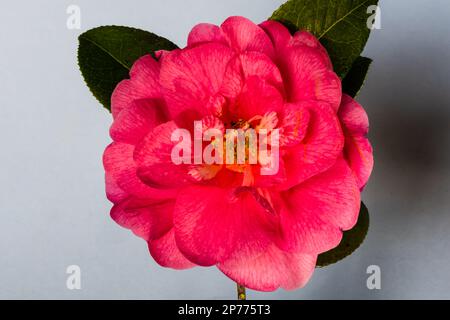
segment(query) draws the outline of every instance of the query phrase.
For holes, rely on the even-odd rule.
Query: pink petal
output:
[[[229,98],[235,98],[240,92],[247,79],[251,77],[257,77],[280,90],[280,92],[283,88],[283,80],[278,68],[266,55],[256,52],[245,52],[234,57],[230,62],[227,68],[221,91],[222,94]]]
[[[279,157],[278,171],[277,173],[268,175],[261,175],[262,166],[260,164],[252,166],[252,169],[254,178],[254,182],[253,187],[258,188],[264,188],[275,187],[286,182],[287,178],[286,177],[286,171],[282,157]]]
[[[156,203],[146,200],[141,200],[133,198],[116,205],[111,209],[111,218],[122,227],[132,230],[135,235],[142,238],[147,241],[153,239],[158,239],[168,232],[172,227],[172,221],[175,199]]]
[[[300,46],[304,45],[315,49],[320,53],[324,62],[328,67],[329,69],[333,70],[333,66],[326,50],[315,36],[308,32],[308,31],[303,30],[295,33],[295,34],[292,38],[289,44],[291,46]]]
[[[160,61],[167,55],[172,51],[166,50],[158,50],[154,53],[157,60],[158,58],[158,61]]]
[[[286,88],[289,101],[293,102],[311,100],[317,100],[329,103],[337,113],[341,99],[341,82],[339,78],[328,66],[323,60],[321,53],[317,50],[306,46],[288,47],[283,53],[280,62],[280,67],[285,79]]]
[[[136,165],[133,159],[133,155],[135,147],[132,145],[121,143],[111,143],[106,149],[103,156],[103,162],[106,174],[110,183],[107,184],[107,188],[111,187],[115,188],[119,187],[126,194],[140,198],[146,199],[161,200],[173,197],[175,196],[176,192],[175,190],[160,190],[151,188],[146,185],[138,178],[136,173],[137,169]],[[109,190],[107,189],[107,193],[116,193],[118,189]]]
[[[202,124],[203,134],[206,131],[210,129],[214,129],[220,131],[223,135],[225,132],[225,128],[223,122],[218,118],[214,116],[210,115],[211,116],[207,116],[202,119]]]
[[[230,256],[242,242],[254,248],[266,247],[274,235],[276,223],[276,216],[260,204],[257,197],[251,192],[245,191],[239,192],[234,189],[229,189],[201,186],[192,186],[182,190],[178,196],[174,213],[175,236],[179,248],[188,259],[199,265],[206,266],[214,265]]]
[[[200,117],[211,114],[215,114],[216,110],[210,110],[207,106],[211,98],[217,94],[222,84],[227,64],[233,56],[233,51],[225,46],[217,43],[209,43],[186,49],[173,51],[162,60],[160,80],[168,107],[168,111],[172,119],[174,119],[185,112],[196,112]]]
[[[129,108],[134,100],[145,99],[160,98],[161,94],[159,82],[159,72],[160,68],[159,63],[152,58],[151,55],[145,55],[136,61],[132,67],[130,73],[130,79],[123,80],[118,84],[113,93],[111,99],[111,110],[114,118],[124,109]]]
[[[282,110],[284,99],[277,89],[260,78],[254,77],[249,77],[243,87],[241,92],[237,99],[237,101],[231,109],[231,113],[239,119],[249,120],[255,116],[261,116],[273,111],[278,113]]]
[[[288,29],[282,24],[276,21],[271,20],[267,20],[259,25],[268,35],[270,38],[274,47],[277,48],[281,48],[286,47],[289,43],[292,37]]]
[[[172,150],[178,142],[172,142],[171,137],[174,131],[180,129],[173,121],[158,126],[151,131],[136,148],[134,155],[135,160],[138,168],[137,173],[139,178],[149,186],[156,188],[177,188],[195,182],[189,174],[189,164],[185,164],[175,165],[171,157]]]
[[[189,34],[187,46],[191,47],[208,42],[214,42],[221,43],[227,45],[228,43],[226,38],[221,28],[215,25],[207,23],[202,23],[197,25],[193,28]]]
[[[107,172],[105,174],[105,179],[106,195],[108,199],[109,200],[114,203],[118,203],[123,201],[129,197],[129,194],[125,192],[120,188],[112,175]]]
[[[283,157],[286,169],[288,181],[279,188],[288,189],[332,167],[342,152],[344,144],[344,138],[340,124],[338,119],[331,107],[326,103],[314,101],[298,103],[302,108],[306,108],[309,112],[310,118],[307,134],[300,144],[287,150],[288,153]]]
[[[252,51],[260,52],[272,58],[274,55],[274,48],[268,35],[258,26],[251,21],[243,17],[236,16],[234,17],[230,17],[221,25],[221,29],[227,37],[232,48],[239,52]]]
[[[219,269],[226,275],[236,282],[250,289],[261,291],[273,291],[281,287],[287,290],[294,290],[305,286],[314,272],[317,256],[300,253],[288,253],[278,249],[275,245],[271,244],[261,248],[245,246],[231,258],[223,262],[218,265]]]
[[[173,228],[159,239],[149,241],[148,244],[150,253],[157,263],[161,266],[179,270],[191,268],[197,266],[191,262],[184,257],[177,247],[175,240]]]
[[[308,109],[302,104],[294,104],[288,103],[283,106],[280,138],[280,142],[281,146],[286,147],[291,147],[297,145],[302,142],[306,135],[310,119],[310,113]]]
[[[152,129],[165,121],[164,108],[162,105],[154,100],[134,100],[128,108],[122,110],[115,119],[110,129],[110,134],[113,140],[117,142],[122,142],[132,144],[136,144]]]
[[[369,129],[369,123],[367,115],[361,105],[360,105],[350,97],[344,94],[341,107],[339,111],[339,116],[341,120],[345,137],[345,141],[344,154],[352,169],[355,173],[358,179],[359,188],[362,190],[366,184],[372,172],[374,163],[372,146],[366,136]]]
[[[340,243],[342,236],[342,230],[349,230],[354,226],[357,220],[360,207],[360,194],[355,177],[344,159],[339,159],[333,167],[322,173],[283,193],[282,197],[284,201],[280,215],[280,219],[284,237],[280,244],[281,249],[288,251],[315,254],[325,252],[334,248]]]
[[[368,139],[362,136],[346,136],[346,145],[344,149],[344,153],[347,160],[352,169],[356,175],[358,180],[358,185],[361,191],[363,190],[367,183],[371,175],[374,166],[373,151],[372,147]]]
[[[367,135],[369,130],[369,122],[368,117],[363,107],[352,98],[344,93],[341,105],[338,114],[345,128],[350,132],[354,134],[363,135]]]

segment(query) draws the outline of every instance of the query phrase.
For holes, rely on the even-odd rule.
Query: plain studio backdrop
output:
[[[51,0],[29,1],[1,1],[0,8],[0,138],[1,146],[0,169],[0,298],[81,299],[236,299],[236,285],[215,268],[195,268],[184,272],[161,268],[149,256],[145,242],[115,224],[109,217],[110,204],[105,197],[101,154],[110,141],[108,133],[112,117],[92,96],[81,78],[76,59],[78,34],[100,25],[126,25],[153,31],[184,47],[189,30],[198,22],[220,23],[230,15],[243,15],[257,22],[264,21],[284,0],[129,0],[125,1],[87,0]],[[381,30],[374,30],[363,54],[375,60],[359,100],[368,112],[371,123],[370,137],[375,150],[375,171],[362,197],[370,210],[371,224],[366,241],[353,255],[335,265],[317,270],[306,288],[290,292],[279,290],[273,293],[248,292],[249,299],[371,299],[450,298],[450,206],[449,201],[450,161],[450,80],[450,5],[448,0],[381,0]],[[69,30],[66,25],[68,5],[78,5],[81,10],[81,30]],[[68,290],[66,268],[77,264],[81,269],[81,290]],[[367,267],[377,265],[381,271],[381,290],[368,290],[367,285]]]

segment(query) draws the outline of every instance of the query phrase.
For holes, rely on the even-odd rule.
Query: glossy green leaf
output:
[[[304,29],[308,30],[316,36],[326,48],[333,63],[335,72],[343,79],[355,60],[359,57],[365,46],[371,30],[368,28],[367,23],[373,13],[367,13],[370,6],[378,4],[378,0],[289,0],[273,13],[271,19],[279,21],[283,23],[293,31]]]
[[[93,94],[104,107],[110,110],[110,100],[112,93],[116,86],[120,81],[129,77],[129,71],[134,62],[143,55],[148,54],[153,54],[158,50],[172,50],[178,47],[168,40],[149,32],[133,28],[118,26],[103,26],[87,31],[79,36],[78,61],[80,69],[86,83]]]
[[[339,246],[327,252],[323,253],[319,255],[316,263],[316,267],[324,267],[337,262],[343,259],[351,254],[360,247],[364,240],[368,231],[369,225],[369,215],[367,207],[361,202],[361,207],[357,224],[354,228],[348,231],[344,232],[343,238]]]

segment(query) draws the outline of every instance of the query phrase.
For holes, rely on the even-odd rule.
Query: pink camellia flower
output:
[[[187,48],[156,53],[157,61],[148,54],[133,64],[129,79],[122,81],[112,95],[112,112],[114,119],[110,132],[113,142],[104,153],[107,197],[115,204],[110,214],[116,222],[147,241],[151,255],[162,266],[177,269],[215,265],[228,277],[249,288],[262,291],[271,291],[280,287],[290,290],[304,286],[314,272],[317,255],[335,247],[340,243],[343,231],[351,229],[357,221],[360,205],[360,192],[367,182],[373,166],[372,149],[367,139],[368,119],[364,109],[350,97],[342,94],[341,81],[334,72],[327,52],[313,35],[303,30],[292,36],[282,24],[268,20],[259,26],[242,17],[230,17],[220,27],[209,24],[198,24],[189,34]],[[170,157],[176,142],[172,141],[172,133],[179,128],[193,131],[193,121],[201,121],[205,128],[214,128],[222,132],[229,128],[279,131],[279,169],[275,175],[261,175],[261,164],[175,164]]]

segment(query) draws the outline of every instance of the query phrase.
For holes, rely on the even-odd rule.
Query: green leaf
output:
[[[361,207],[357,224],[354,228],[348,231],[344,232],[343,238],[339,246],[327,252],[323,253],[319,255],[316,263],[316,267],[324,267],[335,263],[343,259],[353,253],[363,242],[365,238],[368,231],[369,225],[369,215],[367,207],[361,202]]]
[[[80,69],[86,83],[93,94],[104,107],[110,110],[110,100],[112,93],[116,86],[120,81],[129,77],[129,71],[136,60],[146,54],[153,54],[158,50],[172,50],[178,47],[168,40],[149,32],[133,28],[118,26],[101,26],[87,31],[79,36],[78,61]]]
[[[371,15],[367,10],[369,6],[378,4],[378,0],[289,0],[273,13],[271,19],[279,21],[283,23],[289,28],[294,31],[302,29],[306,29],[315,35],[321,42],[327,50],[333,63],[335,72],[342,78],[346,75],[354,61],[359,57],[364,48],[369,36],[371,30],[367,26],[367,22]]]
[[[358,57],[353,64],[352,67],[345,77],[342,82],[343,92],[349,95],[354,98],[358,95],[366,79],[372,61],[370,58],[362,57]]]

